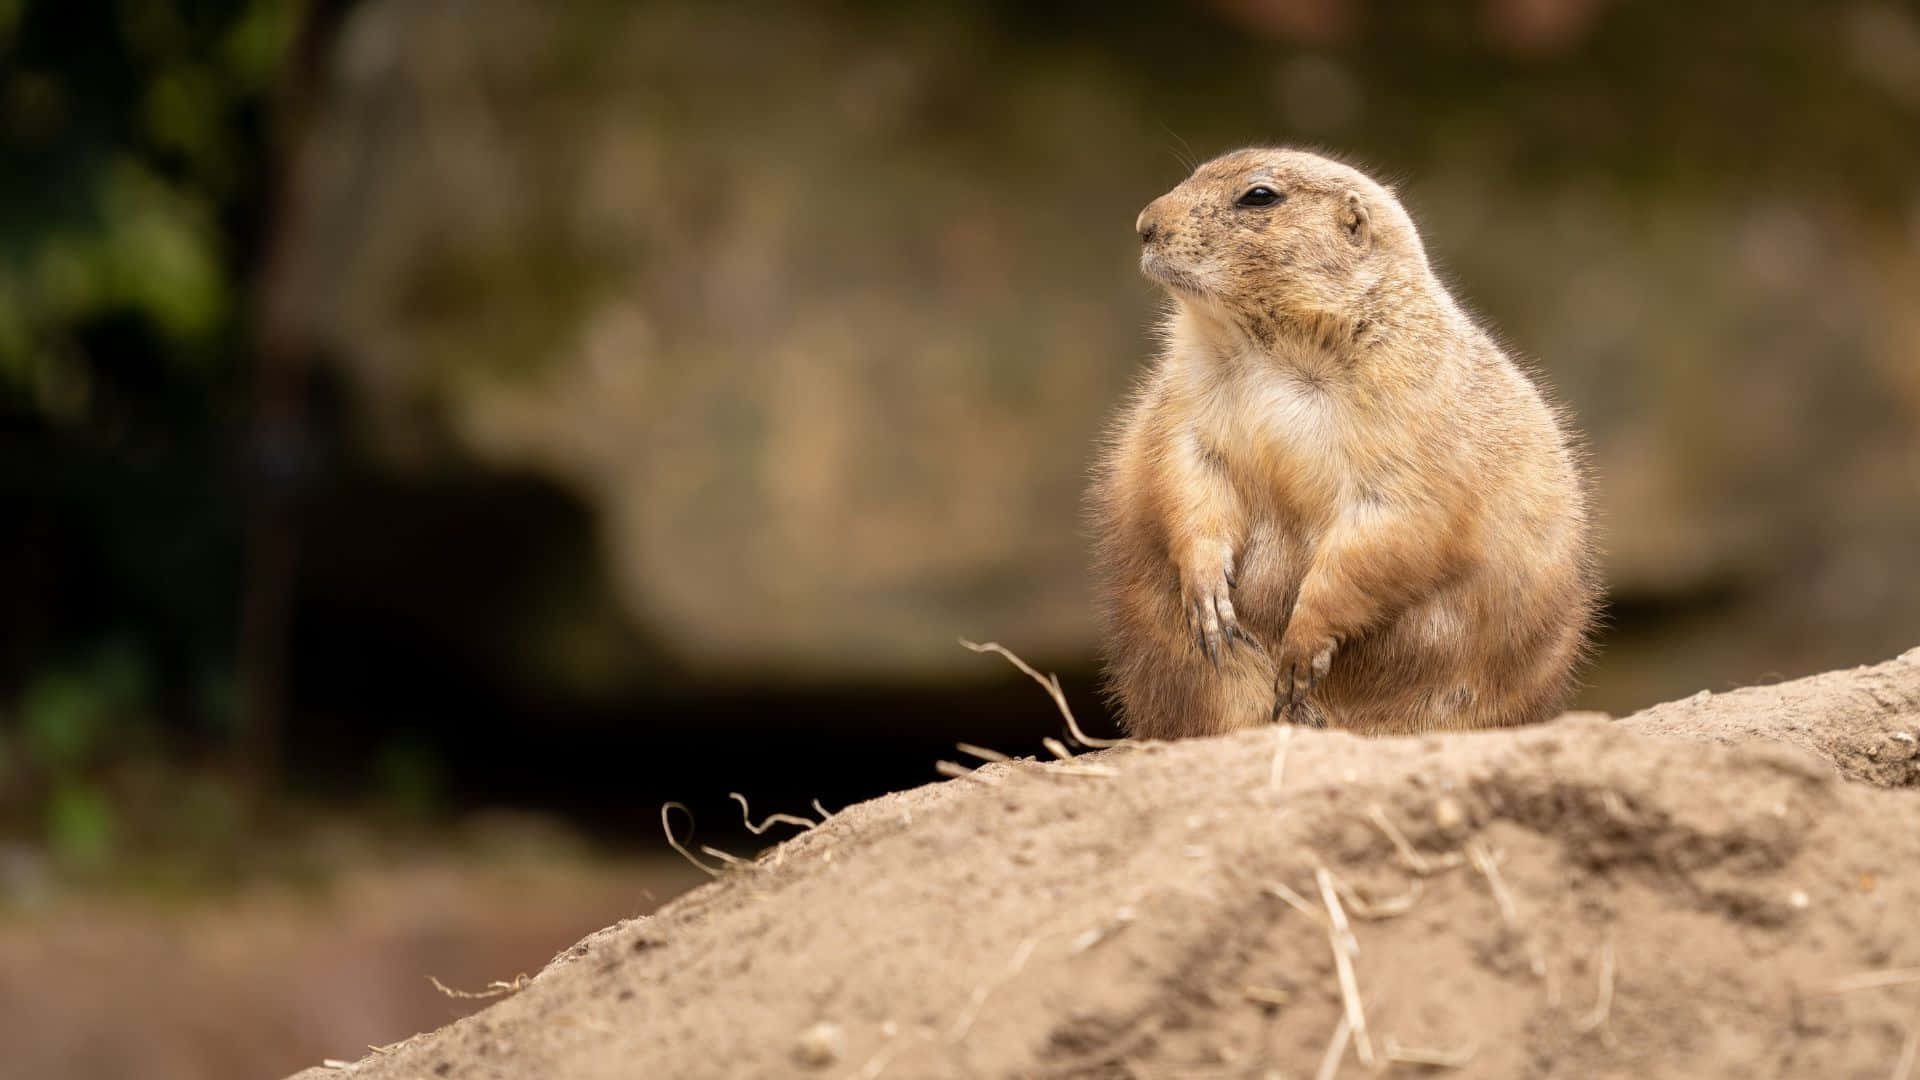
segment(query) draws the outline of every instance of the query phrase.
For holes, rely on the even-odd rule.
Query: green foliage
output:
[[[13,729],[0,735],[0,812],[21,813],[62,858],[79,865],[106,860],[127,837],[126,765],[159,749],[162,726],[221,739],[234,733],[231,680],[241,501],[231,482],[249,333],[244,318],[258,263],[271,176],[272,105],[304,7],[298,0],[158,0],[32,4],[0,0],[0,376],[0,424],[10,440],[0,477],[0,555],[27,568],[0,593],[0,635],[19,629],[20,648],[0,640],[0,705]]]
[[[149,673],[142,655],[123,642],[102,650],[85,666],[73,669],[56,669],[43,672],[29,687],[21,700],[25,753],[38,769],[57,774],[69,774],[87,768],[112,751],[114,747],[140,735],[140,711],[146,706],[149,693]]]
[[[81,36],[67,20],[79,17],[50,5],[26,12],[15,2],[0,7],[0,146],[17,165],[0,184],[0,255],[0,400],[12,400],[55,422],[76,424],[87,420],[94,363],[82,341],[87,326],[107,318],[131,318],[155,334],[157,363],[204,362],[209,348],[230,324],[246,268],[223,240],[224,216],[258,195],[265,164],[263,106],[285,56],[300,6],[287,0],[248,0],[221,4],[151,3],[119,6],[116,18]]]
[[[46,813],[46,843],[57,861],[73,869],[96,870],[105,866],[111,859],[115,848],[116,815],[104,791],[98,785],[76,780],[69,780],[56,784],[49,798]]]
[[[220,51],[226,74],[235,88],[251,93],[262,94],[270,91],[279,74],[293,39],[302,5],[284,0],[256,0],[244,7],[225,32]]]
[[[196,193],[178,191],[140,164],[122,161],[105,179],[100,200],[106,223],[96,257],[100,284],[97,302],[143,312],[167,339],[188,343],[201,341],[219,327],[235,283],[225,279],[217,238],[204,202]]]
[[[59,862],[77,869],[95,869],[107,863],[114,853],[118,817],[104,781],[105,769],[117,760],[147,752],[151,744],[149,717],[151,686],[150,672],[141,653],[123,642],[103,648],[84,665],[43,671],[29,686],[19,701],[21,772],[31,788],[45,792],[39,814],[47,847]]]
[[[141,834],[174,827],[144,807],[179,785],[149,775],[161,758],[162,702],[170,703],[175,729],[228,733],[238,502],[220,487],[247,333],[241,322],[259,240],[248,231],[269,189],[269,108],[302,7],[296,0],[145,0],[139,3],[26,4],[0,0],[0,419],[11,438],[9,460],[0,463],[0,555],[35,552],[27,568],[42,584],[0,595],[0,627],[27,627],[32,652],[0,650],[0,708],[10,723],[0,738],[0,813],[7,828],[37,834],[61,866],[98,871],[122,856]],[[195,799],[192,811],[209,828],[232,816],[231,797]],[[190,808],[162,799],[163,817]]]

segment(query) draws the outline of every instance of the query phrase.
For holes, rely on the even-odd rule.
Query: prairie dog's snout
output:
[[[1147,205],[1136,217],[1135,230],[1144,245],[1151,245],[1159,234],[1160,226],[1158,215],[1159,199]]]

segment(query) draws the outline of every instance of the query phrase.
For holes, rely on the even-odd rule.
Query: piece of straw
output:
[[[1096,738],[1087,735],[1079,728],[1056,675],[1044,676],[1011,651],[995,642],[977,643],[962,638],[958,640],[962,646],[977,653],[998,653],[1047,690],[1064,719],[1073,739],[1081,745],[1091,748],[1103,748],[1119,745],[1126,740]]]

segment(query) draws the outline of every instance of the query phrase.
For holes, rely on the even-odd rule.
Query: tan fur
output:
[[[1552,716],[1570,693],[1597,599],[1592,532],[1580,461],[1554,410],[1531,381],[1455,303],[1431,271],[1415,226],[1390,191],[1349,167],[1304,152],[1251,148],[1210,161],[1139,215],[1143,272],[1171,294],[1163,351],[1119,417],[1090,495],[1097,537],[1096,567],[1107,625],[1109,684],[1130,733],[1153,739],[1224,732],[1282,717],[1374,734],[1517,725]],[[1259,184],[1286,198],[1258,208],[1235,202]]]

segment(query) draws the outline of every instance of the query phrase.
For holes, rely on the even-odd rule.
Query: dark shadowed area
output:
[[[813,814],[930,781],[956,740],[1033,754],[1058,717],[1032,682],[955,639],[998,640],[1059,677],[1089,731],[1112,734],[1100,700],[1081,497],[1101,427],[1152,350],[1158,295],[1136,272],[1135,213],[1201,159],[1250,142],[1317,146],[1386,177],[1412,211],[1453,292],[1544,376],[1588,440],[1607,547],[1608,621],[1578,706],[1612,712],[1888,658],[1920,640],[1920,15],[1910,3],[1667,4],[1626,0],[1218,0],[1196,5],[353,0],[0,0],[0,1047],[0,1075],[256,1077],[349,1057],[472,1010],[425,979],[472,991],[538,968],[590,929],[652,909],[698,878],[661,837],[661,804],[685,803],[702,845],[752,852],[739,812]]]

